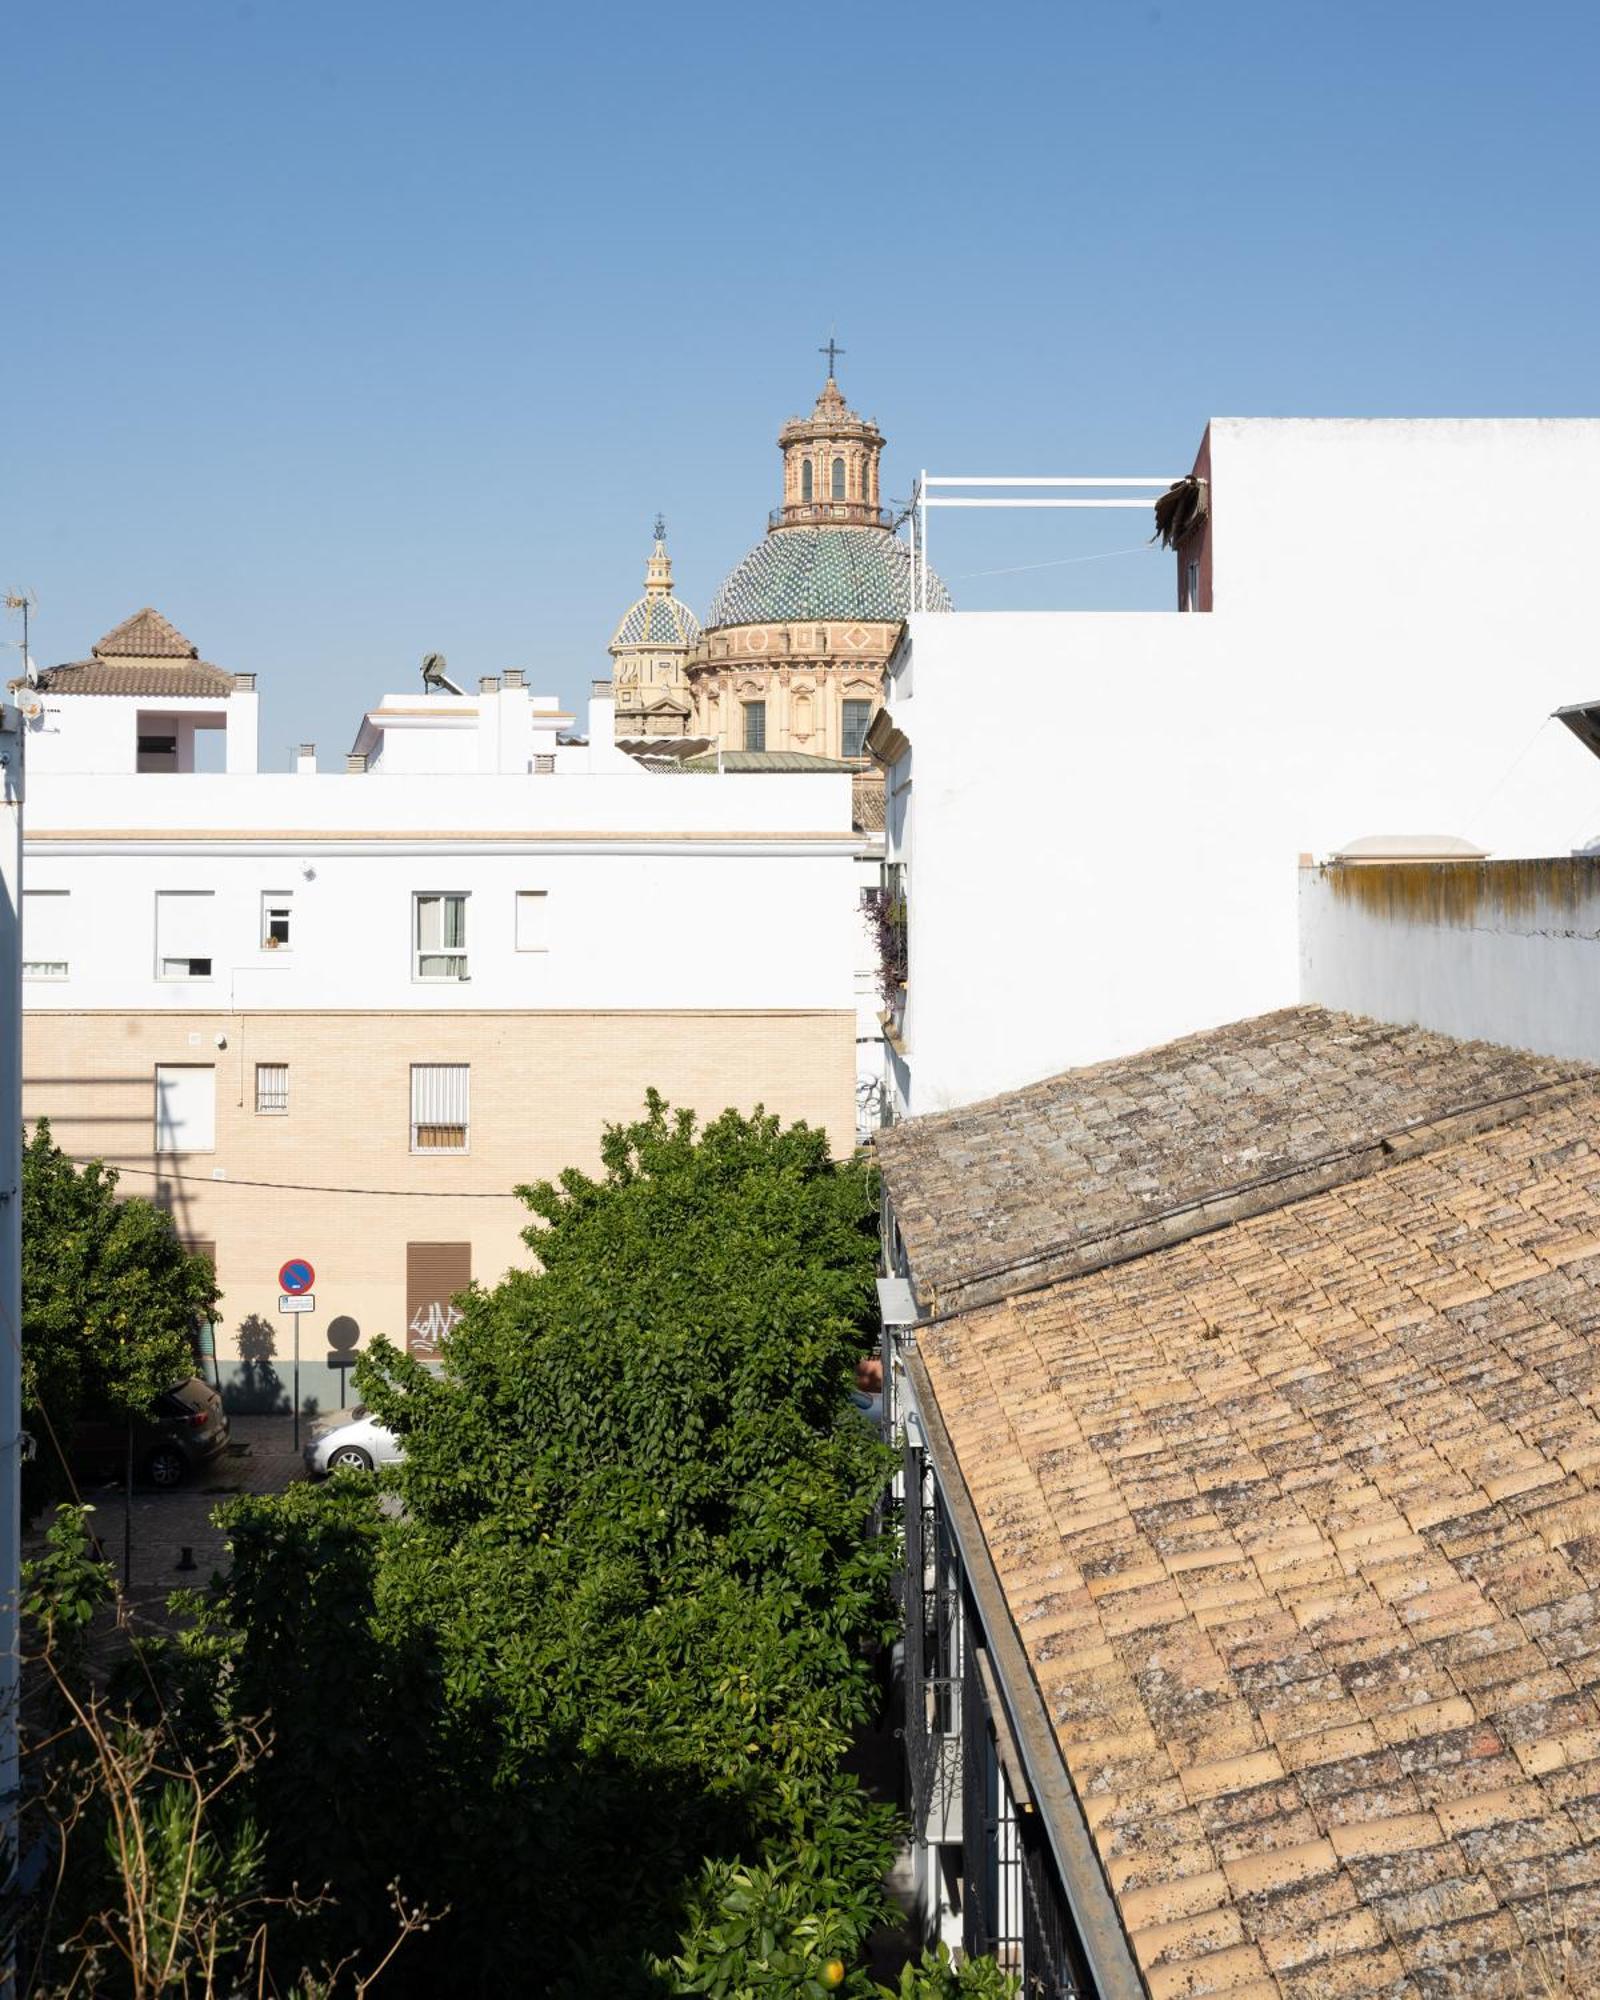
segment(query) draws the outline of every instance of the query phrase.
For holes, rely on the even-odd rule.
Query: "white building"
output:
[[[1215,421],[1197,458],[1190,523],[1178,540],[1178,610],[1146,614],[914,613],[894,660],[876,742],[887,747],[889,860],[903,869],[910,910],[908,973],[890,1070],[899,1111],[936,1110],[1293,1000],[1297,991],[1295,858],[1378,832],[1449,832],[1502,856],[1568,853],[1600,830],[1600,773],[1550,711],[1600,692],[1600,623],[1591,556],[1600,522],[1600,421]],[[1007,718],[1000,732],[974,737],[973,689]]]
[[[508,674],[468,695],[434,687],[387,695],[365,718],[344,771],[319,774],[309,745],[296,772],[257,772],[254,686],[205,663],[167,623],[146,612],[108,638],[88,663],[49,670],[22,699],[31,712],[24,929],[27,1116],[46,1116],[68,1152],[118,1165],[126,1188],[169,1204],[186,1238],[213,1251],[224,1296],[216,1334],[223,1378],[240,1393],[284,1407],[289,1320],[277,1315],[279,1265],[298,1256],[315,1265],[317,1310],[303,1330],[302,1393],[329,1403],[329,1349],[382,1330],[426,1353],[464,1284],[529,1261],[516,1185],[596,1162],[603,1124],[640,1115],[650,1087],[704,1115],[756,1106],[823,1126],[841,1153],[854,1143],[860,848],[847,773],[682,778],[649,772],[611,746],[610,683],[597,684],[586,739],[562,739],[573,719]]]

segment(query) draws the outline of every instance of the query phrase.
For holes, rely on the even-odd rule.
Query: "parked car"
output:
[[[308,1475],[322,1476],[341,1469],[372,1470],[376,1466],[397,1463],[403,1455],[400,1441],[362,1403],[333,1413],[313,1424],[302,1452]]]
[[[224,1453],[229,1443],[230,1424],[218,1391],[200,1378],[191,1378],[160,1394],[147,1412],[133,1420],[133,1463],[136,1476],[159,1488],[177,1487],[189,1474],[203,1470]],[[128,1460],[129,1426],[126,1416],[94,1414],[81,1417],[74,1423],[68,1455],[81,1474],[93,1478],[122,1477]]]

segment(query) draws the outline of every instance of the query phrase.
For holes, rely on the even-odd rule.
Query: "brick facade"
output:
[[[855,1020],[851,1012],[451,1013],[123,1013],[61,1011],[30,1014],[25,1022],[25,1118],[49,1117],[57,1140],[75,1158],[101,1157],[123,1170],[123,1192],[153,1195],[171,1210],[185,1239],[214,1245],[223,1298],[215,1333],[222,1376],[242,1403],[285,1407],[295,1322],[278,1314],[277,1268],[291,1254],[315,1264],[317,1312],[302,1324],[302,1393],[326,1408],[338,1400],[340,1378],[328,1368],[328,1323],[353,1318],[363,1342],[378,1331],[406,1344],[408,1244],[470,1243],[472,1277],[488,1283],[529,1257],[519,1233],[531,1218],[510,1189],[569,1167],[596,1168],[602,1125],[638,1115],[650,1086],[708,1118],[730,1105],[768,1110],[826,1128],[836,1154],[850,1150],[854,1129]],[[410,1070],[413,1063],[470,1065],[470,1128],[466,1153],[414,1154],[410,1149]],[[215,1066],[215,1150],[158,1155],[154,1119],[156,1065]],[[288,1065],[288,1112],[256,1112],[256,1065]]]

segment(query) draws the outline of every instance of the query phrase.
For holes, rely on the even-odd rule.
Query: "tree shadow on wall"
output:
[[[273,1324],[261,1315],[252,1313],[241,1322],[237,1330],[238,1362],[236,1373],[225,1389],[225,1401],[231,1412],[243,1415],[289,1414],[291,1408],[289,1395],[275,1366],[276,1334]]]

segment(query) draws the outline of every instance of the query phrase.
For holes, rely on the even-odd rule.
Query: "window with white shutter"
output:
[[[22,899],[22,977],[29,980],[65,980],[69,975],[69,944],[70,896],[67,890],[25,890]]]
[[[164,981],[211,978],[213,966],[213,894],[208,891],[156,892],[156,973]]]
[[[208,1065],[157,1065],[155,1072],[155,1104],[156,1152],[161,1153],[181,1153],[215,1150],[215,1067]]]
[[[466,1153],[469,1149],[469,1064],[412,1064],[411,1069],[411,1152]]]
[[[515,947],[518,952],[546,952],[549,947],[548,924],[548,894],[544,891],[522,891],[516,893],[515,926]]]

